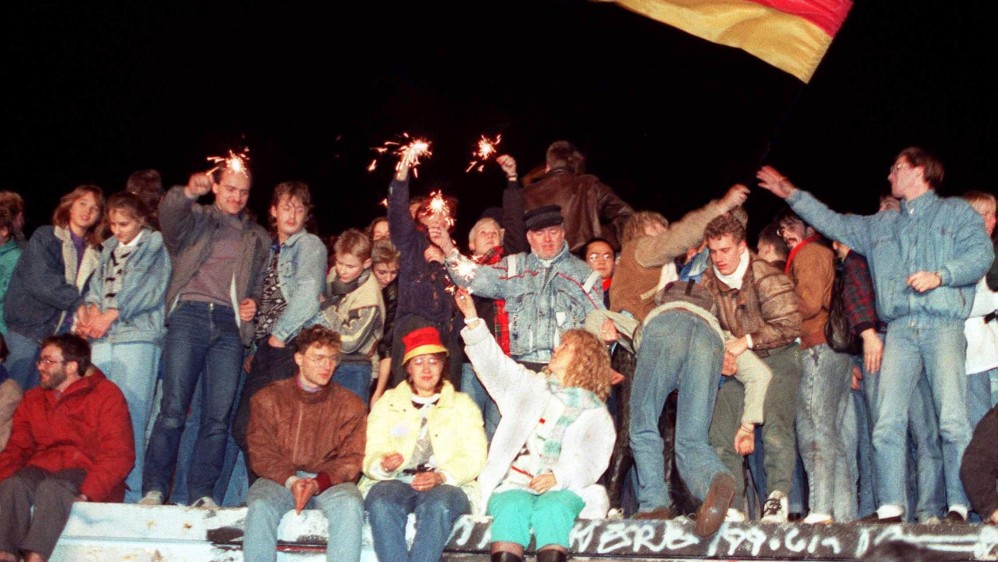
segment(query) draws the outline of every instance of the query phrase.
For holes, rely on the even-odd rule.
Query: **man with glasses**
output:
[[[893,196],[901,199],[900,212],[883,212],[870,216],[845,215],[833,212],[808,193],[797,189],[782,173],[766,165],[757,174],[761,187],[784,199],[799,216],[832,239],[840,241],[867,258],[875,287],[878,316],[888,324],[885,348],[874,396],[874,426],[872,435],[877,496],[880,505],[871,522],[902,522],[905,495],[908,404],[921,377],[926,377],[938,414],[940,434],[943,442],[944,472],[949,510],[946,519],[952,522],[966,521],[968,501],[958,473],[962,455],[972,435],[966,407],[966,378],[964,374],[966,343],[963,327],[973,305],[975,284],[985,274],[993,258],[992,245],[985,232],[982,218],[963,200],[938,197],[935,190],[942,182],[944,171],[942,163],[922,148],[912,147],[900,152],[888,174]]]
[[[610,306],[610,289],[616,265],[616,255],[613,248],[607,240],[602,238],[593,238],[586,244],[583,256],[590,268],[594,271],[600,274],[603,290],[604,304],[609,310]]]
[[[274,561],[276,557],[277,529],[283,515],[292,509],[299,513],[305,508],[320,509],[328,521],[327,560],[355,562],[360,559],[362,526],[364,520],[363,499],[355,483],[360,474],[366,445],[366,403],[351,391],[331,381],[342,341],[336,332],[319,324],[299,331],[294,361],[298,369],[294,378],[277,381],[258,391],[251,400],[249,425],[247,435],[251,468],[258,477],[248,491],[243,558],[247,562]]]
[[[42,341],[37,365],[40,375],[40,385],[26,392],[14,415],[13,431],[7,446],[0,454],[0,561],[11,562],[18,560],[41,561],[48,560],[67,521],[74,501],[121,502],[125,489],[124,482],[134,463],[134,443],[127,403],[121,391],[90,363],[90,347],[83,338],[70,334],[49,337]]]

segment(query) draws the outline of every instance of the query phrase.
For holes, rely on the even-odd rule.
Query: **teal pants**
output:
[[[510,542],[519,544],[526,548],[530,542],[530,530],[534,531],[537,549],[550,545],[559,545],[567,549],[569,545],[569,535],[577,517],[586,504],[577,494],[567,490],[549,491],[539,495],[520,490],[510,490],[492,495],[488,504],[487,513],[492,516],[491,537],[493,542]]]

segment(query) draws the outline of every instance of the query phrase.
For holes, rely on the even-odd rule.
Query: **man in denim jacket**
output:
[[[538,370],[548,363],[561,334],[569,329],[582,328],[587,314],[594,309],[604,309],[600,273],[591,270],[587,264],[570,253],[565,240],[564,219],[558,206],[551,205],[528,211],[524,219],[531,252],[509,255],[493,266],[478,265],[460,254],[446,235],[438,236],[431,232],[431,239],[447,253],[446,264],[450,275],[456,284],[469,289],[473,294],[506,301],[506,310],[509,316],[510,356],[531,369]]]
[[[908,403],[921,376],[927,378],[938,411],[940,434],[942,438],[949,521],[966,521],[968,501],[958,474],[961,458],[971,436],[966,406],[966,378],[963,374],[966,347],[963,326],[973,304],[974,287],[992,262],[993,252],[980,216],[964,201],[954,198],[940,198],[934,191],[943,179],[943,166],[935,157],[917,146],[900,151],[888,175],[894,197],[902,199],[900,212],[851,217],[831,211],[808,193],[797,189],[778,171],[766,165],[757,174],[761,186],[787,201],[794,211],[818,230],[867,257],[875,287],[878,316],[889,324],[885,349],[874,399],[874,421],[873,437],[876,490],[880,505],[871,521],[900,523],[904,506],[908,408],[898,406]]]

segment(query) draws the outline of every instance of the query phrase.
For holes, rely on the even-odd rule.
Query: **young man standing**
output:
[[[270,246],[269,236],[245,211],[251,183],[249,171],[224,167],[213,175],[194,173],[186,186],[176,186],[168,192],[159,209],[163,238],[171,257],[173,271],[166,299],[168,313],[163,355],[163,393],[161,409],[148,444],[143,474],[143,504],[159,505],[169,492],[188,409],[198,380],[202,378],[201,422],[188,476],[189,497],[200,507],[215,507],[212,492],[222,468],[231,412],[239,386],[245,347],[251,343],[254,333],[253,324]],[[196,200],[210,191],[215,195],[214,205],[200,205]]]

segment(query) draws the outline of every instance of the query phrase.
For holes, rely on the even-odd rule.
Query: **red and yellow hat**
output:
[[[439,353],[449,354],[447,348],[443,346],[438,330],[431,326],[416,329],[403,336],[403,342],[405,347],[405,351],[402,363],[405,364],[413,357],[426,354]]]

